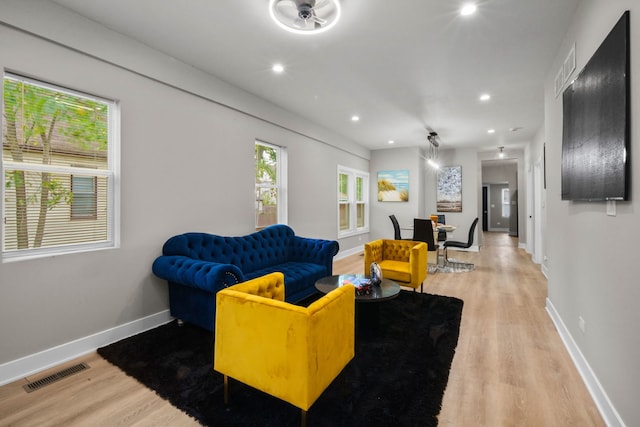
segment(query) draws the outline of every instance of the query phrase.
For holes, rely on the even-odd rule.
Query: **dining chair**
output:
[[[425,242],[428,248],[428,252],[435,252],[436,256],[436,264],[438,264],[439,256],[439,244],[435,244],[434,231],[432,226],[432,222],[430,219],[426,219],[414,218],[413,240],[418,241]]]
[[[447,232],[443,230],[439,230],[438,233],[438,243],[446,241],[447,237]],[[445,219],[445,215],[443,214],[437,214],[438,220],[437,222],[440,224],[446,224]]]
[[[449,247],[461,248],[466,249],[472,246],[474,240],[474,236],[475,230],[479,219],[480,218],[476,217],[473,222],[469,230],[468,238],[467,242],[449,240],[445,241],[443,245],[444,249],[444,265],[454,264],[457,262],[449,260],[447,251]]]
[[[393,225],[394,231],[394,240],[412,240],[410,239],[402,239],[400,226],[396,217],[392,213],[389,217]]]

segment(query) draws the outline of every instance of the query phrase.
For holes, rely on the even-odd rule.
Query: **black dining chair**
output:
[[[442,242],[446,241],[447,237],[447,232],[443,230],[439,230],[438,233],[438,242]],[[441,224],[446,224],[445,219],[445,215],[443,214],[439,214],[437,215],[438,219],[438,223]]]
[[[402,239],[401,235],[401,231],[397,218],[393,214],[389,216],[389,217],[393,225],[394,231],[394,240],[412,240],[410,239]]]
[[[473,222],[469,230],[468,238],[467,242],[456,241],[450,240],[445,241],[443,245],[444,249],[444,265],[455,263],[455,262],[449,260],[447,250],[450,247],[460,248],[467,249],[471,247],[473,243],[475,230],[478,222],[479,218],[476,217]]]
[[[434,235],[434,231],[432,225],[432,221],[429,219],[424,219],[414,218],[413,240],[427,243],[428,251],[431,252],[435,251],[436,257],[436,264],[438,264],[439,245],[435,243]]]

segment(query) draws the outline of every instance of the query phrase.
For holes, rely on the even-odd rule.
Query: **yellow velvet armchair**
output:
[[[234,285],[218,292],[216,298],[216,315],[214,349],[214,369],[224,375],[225,402],[228,402],[228,377],[232,378],[288,402],[302,410],[302,424],[306,425],[306,412],[354,356],[354,339],[355,288],[350,285],[337,288],[306,307],[298,306],[284,302],[284,277],[282,273],[272,273],[261,277]]]
[[[371,262],[376,262],[380,267],[383,277],[395,281],[400,285],[417,289],[419,286],[423,291],[423,282],[426,278],[427,274],[427,244],[422,242],[403,240],[390,240],[380,239],[365,244],[364,249],[364,268],[365,274],[369,274]]]

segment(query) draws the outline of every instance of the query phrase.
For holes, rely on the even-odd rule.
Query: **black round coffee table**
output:
[[[394,281],[387,279],[383,279],[380,285],[373,285],[370,294],[366,295],[356,295],[355,299],[358,303],[371,302],[380,302],[397,297],[400,291],[400,286]],[[362,274],[344,274],[342,275],[337,275],[324,277],[316,281],[315,285],[316,289],[325,294],[354,280],[365,278],[366,276]]]
[[[360,295],[356,294],[355,298],[356,304],[356,331],[359,336],[369,336],[376,333],[379,329],[379,316],[380,304],[371,304],[390,300],[397,297],[400,291],[400,286],[394,281],[387,279],[383,279],[380,285],[373,285],[370,294],[366,295]],[[324,294],[353,281],[355,279],[367,277],[361,274],[344,274],[342,275],[327,276],[316,281],[315,286],[317,290]]]

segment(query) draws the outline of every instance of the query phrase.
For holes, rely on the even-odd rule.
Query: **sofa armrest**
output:
[[[379,263],[382,259],[383,249],[383,241],[384,240],[381,239],[365,243],[364,248],[364,273],[368,276],[370,272],[370,267],[371,263],[375,262]]]
[[[245,280],[243,273],[237,266],[230,264],[224,264],[197,260],[192,258],[176,255],[162,256],[156,258],[152,266],[152,270],[155,275],[170,282],[202,289],[211,292],[215,292],[223,288],[236,284]]]
[[[333,257],[339,252],[339,245],[337,241],[308,238],[297,236],[292,236],[289,249],[289,258],[294,261],[307,262],[326,266],[328,270],[329,275],[332,271]]]
[[[415,283],[421,283],[426,278],[427,274],[427,265],[428,247],[426,243],[422,242],[413,242],[416,243],[411,249],[409,262],[411,266],[411,271],[412,277],[417,278]]]

